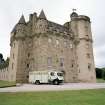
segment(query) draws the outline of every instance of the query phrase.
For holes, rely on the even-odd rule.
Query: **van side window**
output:
[[[49,74],[52,76],[54,76],[54,73],[52,72]]]

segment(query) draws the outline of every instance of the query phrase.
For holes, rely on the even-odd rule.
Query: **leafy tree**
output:
[[[8,67],[9,63],[9,58],[7,56],[6,62],[3,58],[3,56],[4,55],[0,54],[0,69],[2,69]]]
[[[3,57],[3,54],[0,53],[0,63],[4,63],[5,61]]]
[[[103,72],[102,73],[102,77],[105,81],[105,68],[102,68]]]
[[[96,70],[96,77],[98,78],[102,78],[103,72],[103,70],[99,68],[94,69]]]
[[[0,52],[0,59],[3,59],[3,56]]]

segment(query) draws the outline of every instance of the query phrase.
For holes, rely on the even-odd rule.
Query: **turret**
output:
[[[81,81],[84,82],[95,82],[96,79],[95,74],[94,60],[93,53],[92,40],[91,25],[90,18],[86,16],[82,15],[79,15],[75,12],[73,12],[70,16],[71,18],[70,27],[74,35],[75,40],[74,38],[75,50],[76,48],[75,52],[77,61],[77,67],[78,81],[81,82]],[[82,63],[81,61],[82,59]]]
[[[21,38],[25,36],[25,30],[26,24],[24,16],[22,15],[18,23],[17,22],[16,32],[16,36],[14,36],[18,38],[19,36]]]
[[[70,16],[71,20],[70,23],[69,27],[70,25],[70,31],[71,29],[75,37],[77,37],[78,33],[78,27],[77,29],[78,24],[77,26],[77,20],[76,19],[78,18],[78,14],[75,12],[73,12]]]
[[[36,28],[37,26],[37,30],[36,33],[46,33],[47,31],[48,24],[47,23],[47,19],[43,10],[42,10],[38,18],[37,24]]]
[[[11,38],[10,41],[11,39],[10,44],[11,45],[15,38],[23,38],[25,36],[25,32],[26,24],[24,16],[22,15],[17,24],[16,24],[11,32]]]
[[[25,45],[23,40],[25,37],[26,33],[25,28],[26,28],[26,24],[23,14],[20,19],[14,28],[11,33],[11,45],[10,43],[11,47],[10,55],[9,70],[9,76],[10,74],[9,79],[11,81],[18,81],[18,80],[23,78],[23,74],[22,76],[23,72],[23,69],[21,65],[22,64],[22,60],[24,60],[25,51],[24,48],[25,50]],[[19,76],[20,74],[21,71],[21,76]]]

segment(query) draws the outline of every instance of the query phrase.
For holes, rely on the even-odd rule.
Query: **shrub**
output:
[[[103,72],[103,70],[99,68],[94,69],[96,70],[96,78],[102,78]]]
[[[102,73],[102,77],[105,81],[105,70],[104,69]]]

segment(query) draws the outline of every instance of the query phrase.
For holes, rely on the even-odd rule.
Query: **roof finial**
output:
[[[75,11],[77,10],[73,8],[72,11],[73,11],[71,15],[70,16],[71,18],[78,17],[78,15]]]
[[[72,11],[74,12],[78,9],[73,8]]]

